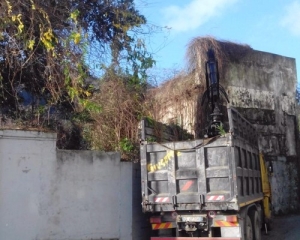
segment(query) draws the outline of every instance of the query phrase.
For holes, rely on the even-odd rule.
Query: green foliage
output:
[[[132,72],[133,78],[136,80],[140,81],[145,82],[147,78],[147,69],[151,68],[155,65],[155,61],[150,54],[146,51],[146,47],[144,43],[141,39],[138,39],[138,41],[133,48],[133,50],[127,59],[131,64],[131,68],[128,72]]]
[[[223,124],[216,126],[216,128],[218,131],[219,135],[224,136],[226,135],[226,132],[224,128]]]
[[[157,141],[156,137],[147,137],[146,140],[148,142],[157,142]]]
[[[131,140],[126,137],[122,139],[121,140],[119,144],[120,144],[120,149],[122,152],[129,153],[133,151],[135,147],[134,146],[134,145]]]

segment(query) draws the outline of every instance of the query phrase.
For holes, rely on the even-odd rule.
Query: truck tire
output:
[[[176,230],[176,237],[187,237],[188,236],[184,230],[180,231],[179,232],[177,228]]]
[[[264,222],[264,227],[265,227],[267,232],[271,231],[272,229],[272,204],[273,203],[269,202],[270,212],[270,218],[266,219],[265,217]]]
[[[268,232],[272,230],[272,223],[269,219],[269,222],[265,223],[266,225],[267,230]]]
[[[250,217],[252,222],[253,227],[254,239],[255,240],[261,240],[261,221],[260,221],[258,212],[255,210],[250,213]]]
[[[188,234],[186,231],[182,230],[184,231],[178,231],[178,229],[176,229],[176,235],[174,236],[179,237],[191,237],[191,235],[192,234]],[[192,237],[200,237],[201,235],[199,230],[196,231],[192,233],[193,236]]]
[[[249,216],[250,215],[247,215],[245,221],[245,240],[254,240],[254,238],[253,227],[252,222]]]

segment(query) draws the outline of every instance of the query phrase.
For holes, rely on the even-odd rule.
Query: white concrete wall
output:
[[[19,131],[6,131],[0,131],[0,239],[18,240],[20,239],[29,240],[37,238],[38,227],[46,221],[41,218],[40,209],[41,197],[45,191],[48,191],[49,187],[45,183],[45,179],[51,179],[51,173],[55,168],[55,135],[46,133]]]
[[[142,214],[140,205],[133,205],[132,186],[140,186],[139,182],[133,182],[132,162],[120,162],[120,153],[109,153],[89,151],[71,151],[55,150],[56,134],[47,133],[5,130],[0,132],[0,240],[60,240],[109,239],[128,240],[133,239],[133,231],[138,239],[143,239],[138,223],[133,226],[133,207],[137,215]],[[137,194],[141,195],[139,190]],[[137,199],[138,195],[133,198]]]

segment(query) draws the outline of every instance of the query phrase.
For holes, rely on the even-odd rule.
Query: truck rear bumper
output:
[[[241,238],[237,237],[151,237],[151,240],[241,240]]]

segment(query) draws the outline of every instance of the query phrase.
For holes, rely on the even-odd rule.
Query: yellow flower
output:
[[[10,15],[12,12],[12,6],[9,1],[6,0],[7,5],[8,9],[8,14]]]
[[[81,37],[80,33],[75,33],[74,38],[74,43],[77,44],[80,42],[81,38]]]
[[[32,6],[32,10],[36,10],[35,4],[34,4],[33,0],[30,0]]]
[[[91,93],[88,91],[84,91],[84,92],[87,97],[91,96]]]
[[[35,42],[34,40],[29,40],[28,43],[28,49],[33,50],[33,49]]]
[[[18,26],[19,33],[23,33],[22,32],[24,28],[24,26],[22,22],[20,22]]]

